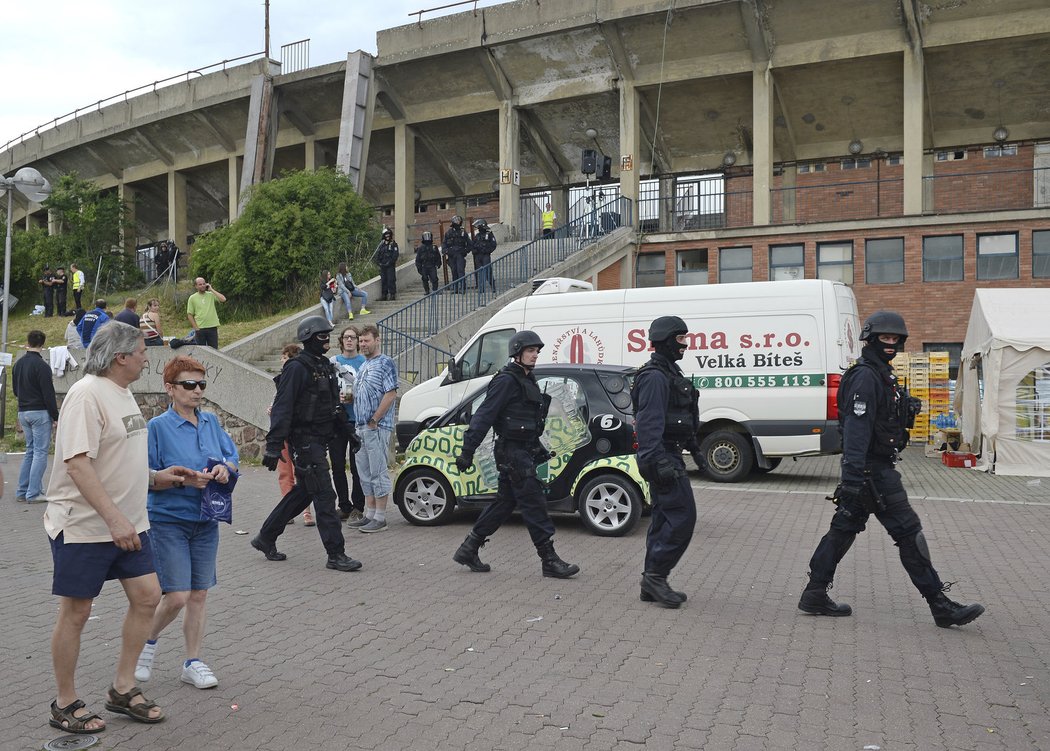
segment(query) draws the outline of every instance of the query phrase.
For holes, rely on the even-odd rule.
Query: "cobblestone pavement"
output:
[[[348,552],[365,563],[360,573],[326,571],[317,531],[296,524],[279,541],[289,560],[269,563],[247,543],[276,498],[276,479],[263,469],[246,469],[235,498],[235,524],[222,529],[218,587],[211,592],[204,657],[219,677],[219,688],[203,692],[179,681],[183,639],[177,622],[164,634],[148,692],[169,714],[166,723],[147,727],[103,710],[104,692],[112,677],[125,601],[118,585],[108,583],[85,630],[77,682],[83,698],[109,722],[100,747],[119,750],[304,749],[762,749],[1050,749],[1050,504],[1045,480],[999,477],[945,467],[913,448],[902,467],[943,579],[958,580],[954,599],[985,603],[989,612],[963,629],[938,629],[901,568],[891,541],[877,524],[858,539],[841,568],[833,595],[853,604],[853,618],[803,616],[796,608],[809,554],[829,523],[832,507],[822,497],[835,485],[836,458],[802,459],[740,485],[718,485],[693,477],[701,513],[696,535],[672,582],[690,595],[682,610],[664,610],[637,599],[645,529],[615,540],[590,536],[572,516],[556,519],[558,552],[583,568],[576,581],[544,580],[524,527],[515,519],[481,553],[495,568],[489,575],[471,573],[449,558],[469,527],[469,514],[439,528],[410,527],[394,510],[389,532],[367,536],[348,530]],[[0,515],[6,539],[0,553],[3,628],[0,749],[35,749],[61,735],[46,723],[53,687],[48,643],[57,605],[50,593],[51,561],[38,507],[13,502],[18,458],[11,457]]]

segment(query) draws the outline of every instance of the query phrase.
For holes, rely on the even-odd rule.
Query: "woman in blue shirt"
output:
[[[172,401],[167,411],[148,422],[148,458],[151,474],[172,465],[180,465],[197,470],[195,479],[166,490],[150,489],[147,503],[156,568],[163,595],[155,613],[149,639],[139,657],[135,673],[136,680],[145,681],[150,678],[159,635],[185,607],[184,632],[186,651],[181,680],[202,689],[215,687],[218,683],[213,671],[199,658],[205,623],[205,604],[208,590],[216,584],[216,561],[219,535],[217,521],[203,518],[201,511],[202,491],[211,480],[224,485],[237,475],[239,457],[235,445],[214,414],[199,410],[206,385],[204,364],[188,356],[178,356],[167,363],[163,375],[165,389]]]
[[[329,443],[330,462],[334,485],[337,495],[339,512],[342,519],[354,523],[362,519],[365,506],[365,500],[354,456],[349,450],[349,439],[345,436],[335,435]],[[358,352],[358,329],[353,326],[347,326],[339,335],[340,354],[330,358],[340,379],[340,399],[351,423],[355,423],[355,414],[353,402],[353,390],[356,373],[364,362],[366,358]],[[348,485],[346,467],[348,454],[353,482],[353,488]]]

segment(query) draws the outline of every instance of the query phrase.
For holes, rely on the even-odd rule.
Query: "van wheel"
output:
[[[706,462],[706,474],[712,481],[725,483],[737,482],[745,478],[752,469],[754,457],[746,436],[732,431],[721,430],[710,434],[701,441],[701,450]]]
[[[642,512],[643,500],[640,492],[631,481],[620,475],[609,473],[597,475],[589,479],[578,493],[578,511],[585,525],[595,535],[613,537],[625,535],[635,527]]]
[[[768,469],[761,468],[756,463],[751,471],[756,474],[767,474],[777,468],[781,463],[783,457],[774,457],[772,458],[766,458],[770,465]]]
[[[434,470],[426,467],[420,467],[409,471],[399,478],[394,491],[394,500],[404,518],[411,524],[419,526],[435,526],[449,521],[453,515],[455,500],[451,489],[444,477]]]

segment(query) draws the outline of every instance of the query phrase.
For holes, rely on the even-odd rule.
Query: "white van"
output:
[[[680,364],[700,391],[701,442],[711,479],[724,482],[741,481],[751,470],[770,471],[785,457],[841,453],[835,396],[842,373],[860,354],[859,327],[856,299],[848,285],[823,279],[574,292],[534,295],[511,302],[491,318],[463,348],[443,374],[417,385],[402,396],[398,411],[397,436],[402,448],[426,425],[490,379],[507,361],[507,342],[515,332],[531,328],[545,343],[538,362],[601,363],[641,366],[649,359],[648,326],[659,315],[679,315],[689,327],[689,348]]]

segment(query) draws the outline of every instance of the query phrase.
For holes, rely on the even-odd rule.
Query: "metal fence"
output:
[[[629,226],[632,221],[632,205],[630,199],[618,198],[594,209],[576,220],[556,229],[553,235],[537,239],[493,261],[490,265],[468,273],[463,280],[453,281],[377,322],[387,351],[396,360],[403,379],[410,381],[414,378],[422,380],[438,373],[454,354],[425,343],[425,340],[450,326],[514,288],[533,279],[537,273],[558,263],[620,226]]]
[[[288,74],[309,68],[310,39],[308,38],[287,44],[281,46],[281,70],[282,74]]]

